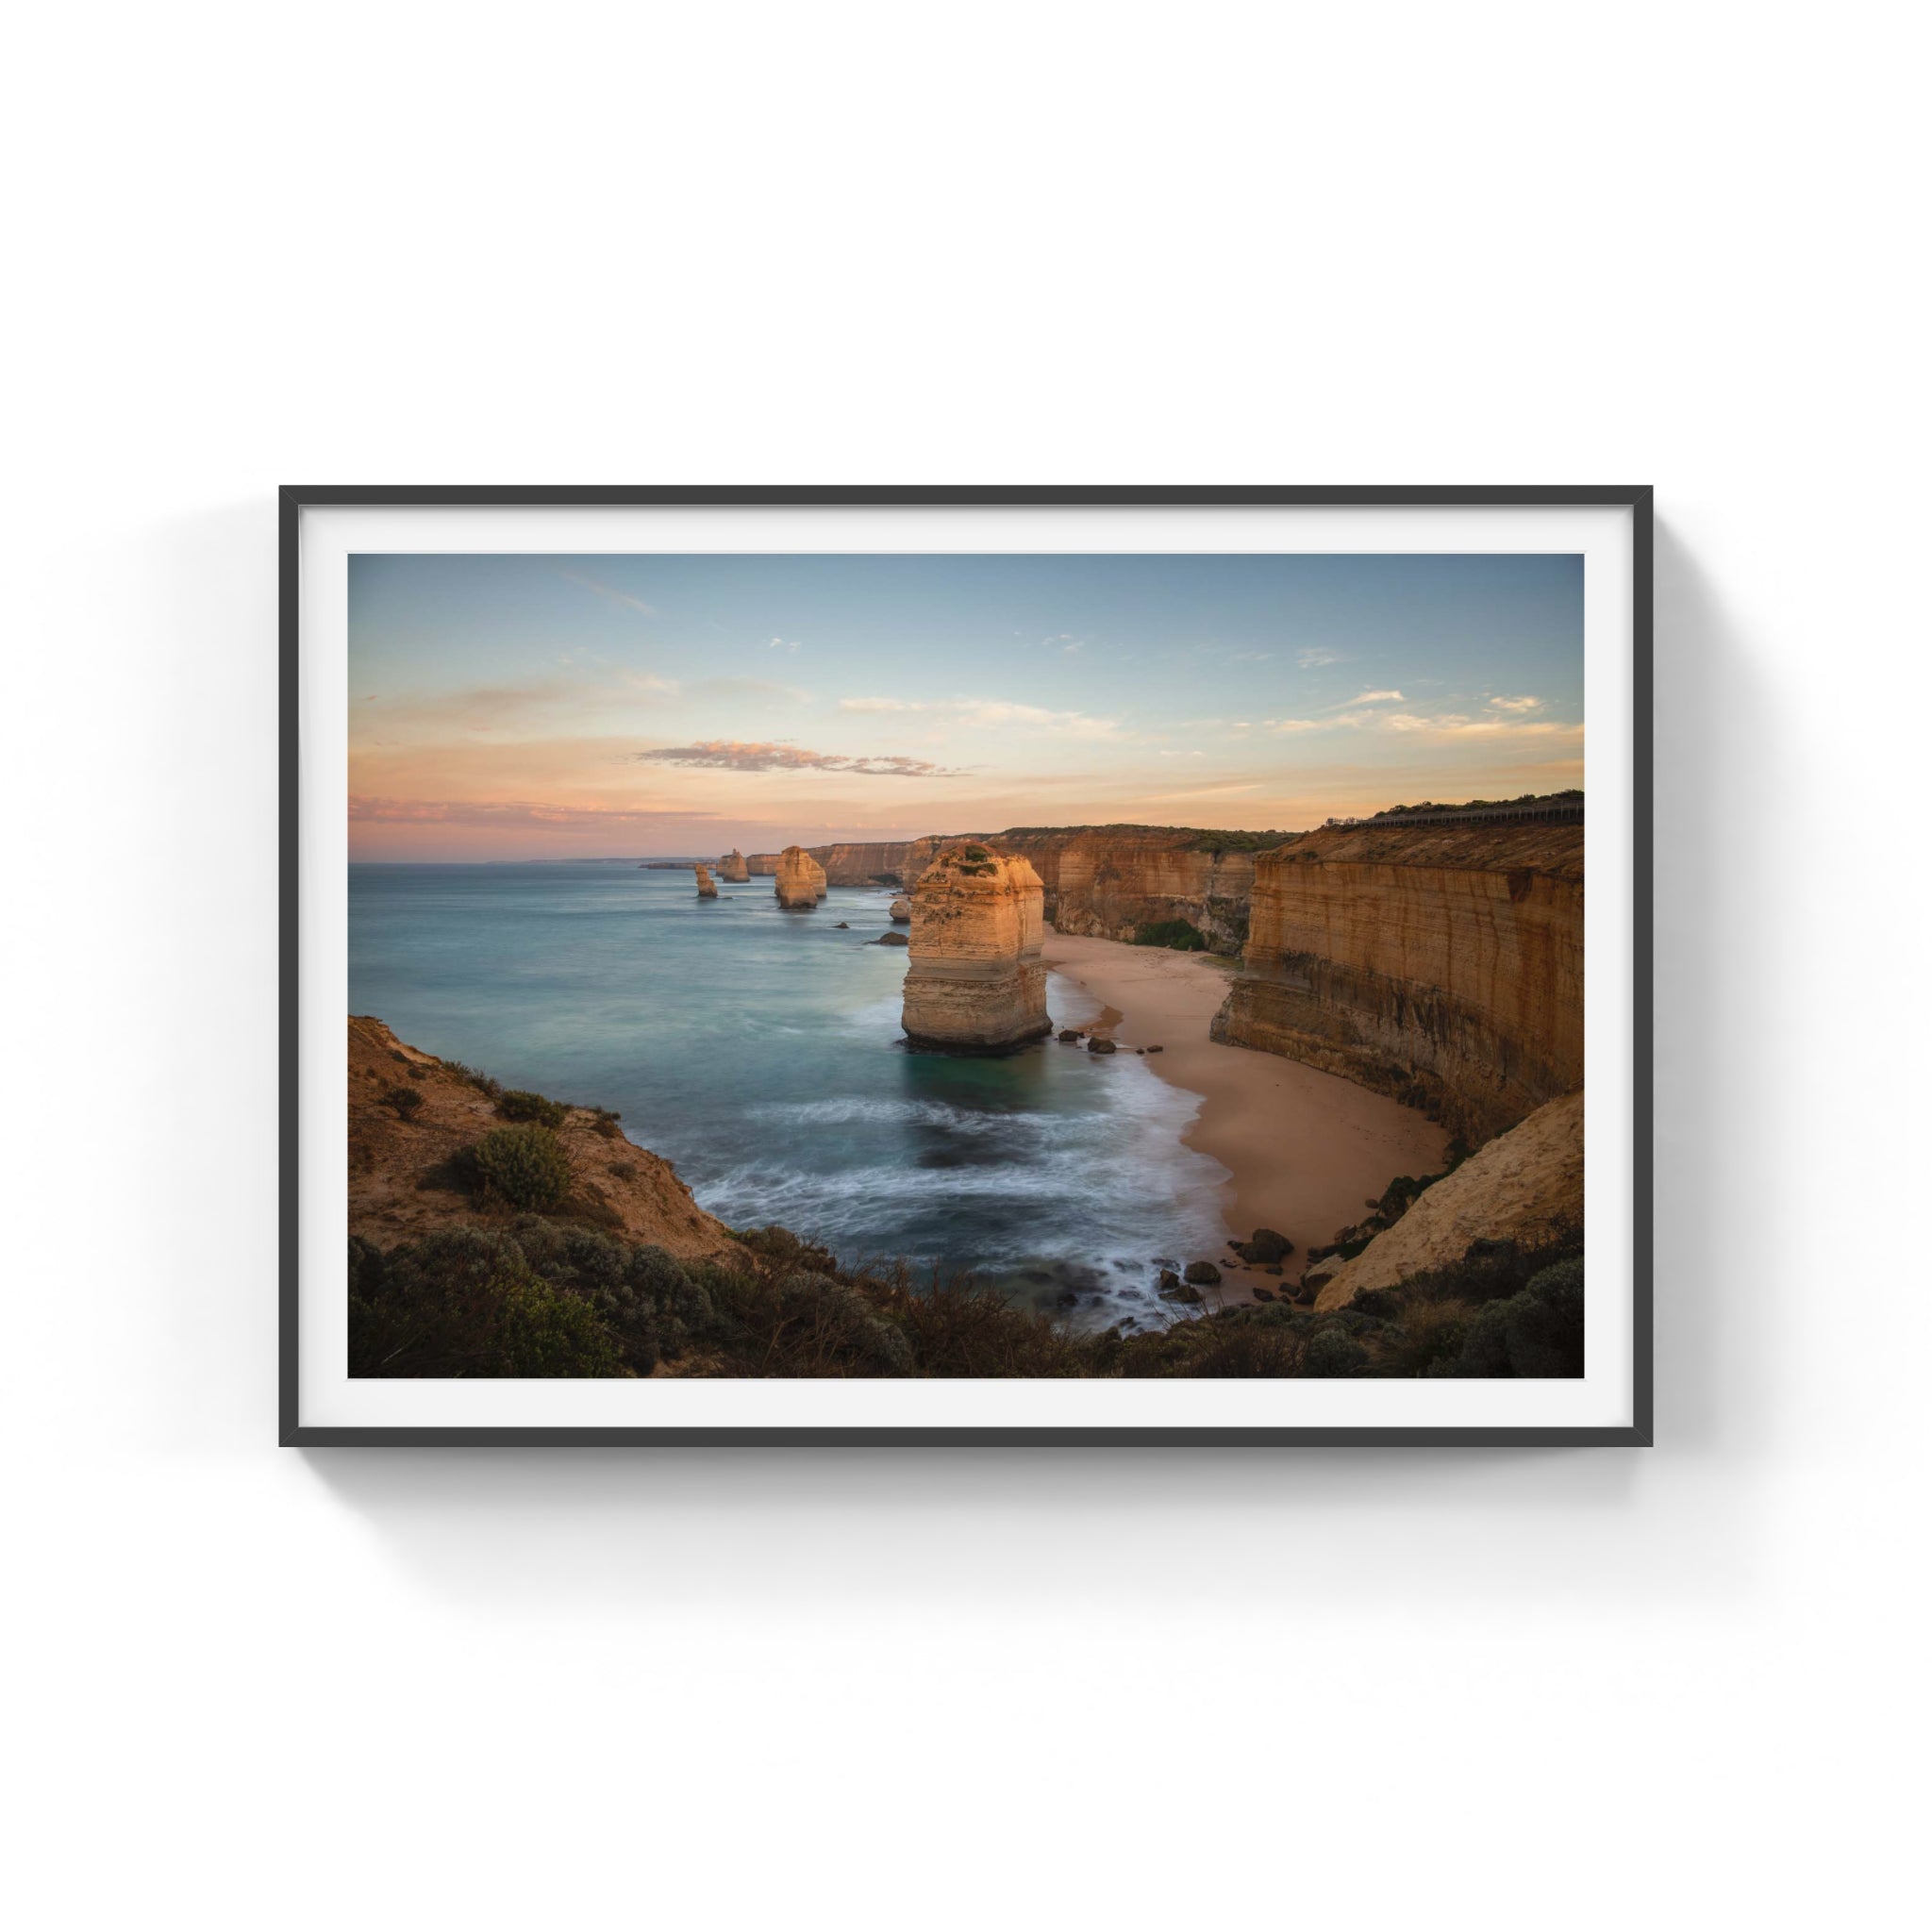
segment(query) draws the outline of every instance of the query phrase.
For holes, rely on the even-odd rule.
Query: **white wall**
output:
[[[1909,1234],[1925,1171],[1922,822],[1925,675],[1924,45],[1878,7],[1594,9],[1375,7],[1334,20],[1443,32],[1246,34],[1281,8],[828,7],[815,34],[579,36],[605,8],[435,8],[343,3],[307,39],[215,5],[154,37],[8,34],[3,100],[8,939],[4,1390],[15,1828],[0,1896],[24,1926],[1563,1926],[1897,1923],[1921,1737],[1926,1259]],[[313,1454],[274,1448],[274,486],[280,481],[1629,481],[1660,488],[1659,1447],[1623,1454]]]

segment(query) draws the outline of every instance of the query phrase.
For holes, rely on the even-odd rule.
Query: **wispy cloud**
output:
[[[795,652],[799,649],[800,640],[789,640],[774,635],[769,641],[768,649]]]
[[[1540,696],[1495,696],[1488,700],[1491,708],[1504,713],[1518,714],[1532,712],[1541,708],[1544,702]]]
[[[1307,647],[1297,652],[1296,660],[1301,669],[1309,670],[1326,667],[1345,661],[1342,654],[1328,647]]]
[[[1334,730],[1388,732],[1415,740],[1448,741],[1472,738],[1582,739],[1584,725],[1514,715],[1480,716],[1456,712],[1426,713],[1356,708],[1314,719],[1293,718],[1265,721],[1265,728],[1274,733],[1291,734]],[[1357,706],[1378,694],[1371,693],[1352,702]],[[1400,695],[1383,692],[1383,700]]]
[[[966,725],[990,728],[1014,726],[1046,735],[1087,741],[1104,740],[1124,741],[1127,736],[1118,720],[1068,710],[1059,710],[1010,701],[976,698],[959,698],[931,701],[909,701],[879,695],[840,699],[840,710],[858,714],[891,714],[921,713]]]
[[[1488,738],[1580,740],[1584,734],[1584,724],[1512,717],[1476,717],[1457,713],[1429,714],[1387,713],[1382,721],[1391,731],[1442,740]]]
[[[558,567],[558,575],[602,598],[628,608],[641,615],[652,617],[658,615],[658,610],[642,599],[599,580],[571,570]]]
[[[927,761],[900,756],[856,757],[819,753],[786,743],[711,741],[631,754],[629,761],[719,769],[743,773],[823,771],[854,774],[913,777],[948,777],[961,775],[958,771]]]
[[[1347,707],[1393,702],[1399,703],[1404,701],[1404,693],[1398,690],[1384,690],[1364,692],[1346,702]]]

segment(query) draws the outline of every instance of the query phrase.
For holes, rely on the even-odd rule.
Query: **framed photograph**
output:
[[[1651,493],[1648,488],[288,488],[281,508],[283,1079],[281,1440],[290,1445],[577,1443],[1646,1444],[1651,1439]]]

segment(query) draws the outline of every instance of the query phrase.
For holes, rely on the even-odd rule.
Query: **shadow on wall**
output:
[[[1272,1613],[1387,1607],[1426,1576],[1431,1602],[1521,1617],[1538,1606],[1637,1607],[1736,1601],[1755,1581],[1761,1511],[1746,1477],[1767,1436],[1768,1327],[1713,1199],[1749,1155],[1735,1150],[1740,1093],[1772,1017],[1752,1007],[1769,995],[1725,978],[1724,934],[1740,931],[1769,863],[1723,807],[1798,748],[1779,745],[1763,686],[1713,591],[1673,530],[1657,537],[1657,1448],[1651,1451],[308,1451],[304,1462],[339,1504],[366,1521],[397,1566],[453,1603],[635,1608],[643,1604],[743,1605],[776,1588],[797,1607],[948,1598],[1038,1613],[1049,1600],[1129,1593],[1137,1609],[1265,1603]],[[1662,1492],[1691,1480],[1712,1493],[1691,1541]]]

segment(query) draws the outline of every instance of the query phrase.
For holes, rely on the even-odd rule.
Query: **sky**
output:
[[[1573,555],[800,555],[354,556],[348,575],[351,858],[425,860],[692,856],[1029,825],[1123,823],[1290,831],[1393,805],[1557,790],[1583,784],[1583,559]]]

